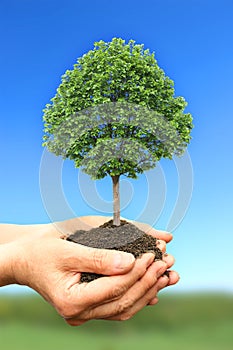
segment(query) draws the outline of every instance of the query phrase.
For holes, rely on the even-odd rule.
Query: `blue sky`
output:
[[[188,103],[187,111],[193,114],[195,127],[192,133],[193,138],[188,150],[192,161],[194,180],[192,199],[187,213],[182,222],[174,232],[174,241],[168,250],[176,256],[176,269],[180,272],[181,280],[179,284],[174,290],[193,290],[200,289],[233,291],[232,271],[233,259],[231,252],[233,241],[233,231],[231,222],[233,209],[232,115],[233,47],[232,43],[233,31],[233,3],[229,0],[214,1],[206,0],[161,0],[97,1],[93,0],[88,2],[71,0],[59,1],[2,0],[0,6],[1,55],[0,114],[0,158],[1,162],[0,183],[0,221],[4,222],[25,224],[49,222],[49,218],[43,205],[39,184],[39,172],[42,153],[42,109],[54,94],[66,69],[71,69],[77,58],[93,47],[93,42],[101,39],[108,41],[115,37],[121,37],[126,40],[133,39],[154,51],[158,63],[168,76],[175,81],[176,95],[184,96]],[[78,172],[71,163],[67,162],[63,166],[63,187],[66,198],[76,215],[89,215],[96,212],[82,199],[78,186],[77,178]],[[156,226],[161,229],[166,228],[177,193],[178,182],[174,162],[170,161],[162,161],[160,166],[164,173],[167,192],[165,204]],[[138,215],[144,194],[144,180],[142,178],[131,183],[134,188],[134,195],[131,203],[124,213],[133,220]],[[100,194],[106,199],[110,199],[111,187],[106,180],[96,185]],[[155,181],[155,190],[161,185]]]

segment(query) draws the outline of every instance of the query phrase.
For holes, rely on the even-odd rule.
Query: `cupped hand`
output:
[[[169,278],[163,273],[175,263],[173,257],[165,254],[162,261],[154,261],[154,255],[150,253],[144,254],[140,259],[136,259],[130,254],[112,250],[90,248],[61,239],[63,234],[74,232],[71,227],[76,226],[74,230],[97,226],[105,220],[97,217],[88,217],[88,220],[81,218],[82,225],[77,226],[73,220],[65,222],[60,225],[48,225],[35,234],[27,235],[17,241],[10,243],[14,248],[14,261],[12,268],[14,275],[15,283],[26,285],[34,289],[46,299],[70,325],[79,325],[91,319],[125,320],[131,317],[146,305],[154,305],[157,301],[157,294],[159,290],[178,281],[178,276],[176,272],[170,272]],[[88,283],[80,283],[81,272],[91,272],[108,275]],[[165,238],[161,247],[164,252],[166,248],[165,242],[170,241],[170,236],[163,232],[160,237]],[[154,234],[153,230],[149,233],[158,236],[158,230]]]

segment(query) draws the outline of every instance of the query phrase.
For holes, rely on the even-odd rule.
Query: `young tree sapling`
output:
[[[135,178],[146,170],[153,168],[162,157],[171,159],[175,155],[182,155],[191,139],[190,133],[192,128],[192,115],[184,112],[186,103],[183,97],[174,97],[174,82],[166,76],[164,72],[158,65],[153,52],[144,49],[144,45],[138,45],[132,39],[127,43],[119,38],[113,38],[111,42],[98,41],[94,45],[94,49],[80,57],[72,70],[67,70],[62,77],[62,81],[50,103],[46,105],[43,116],[45,129],[44,144],[53,153],[74,160],[76,167],[80,167],[94,179],[101,179],[108,175],[112,177],[113,193],[113,225],[120,226],[120,203],[119,186],[120,176],[124,175],[130,178]]]

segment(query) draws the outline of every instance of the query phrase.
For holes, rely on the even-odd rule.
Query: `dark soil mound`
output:
[[[137,258],[141,256],[144,253],[153,251],[155,255],[155,260],[162,260],[162,254],[161,250],[157,246],[157,239],[151,236],[146,234],[142,231],[132,224],[122,220],[120,226],[114,226],[112,220],[97,228],[94,228],[89,231],[80,230],[69,236],[67,240],[87,246],[97,248],[101,248],[119,250],[131,253]],[[89,282],[93,280],[102,276],[97,274],[83,272],[81,278],[81,282]]]

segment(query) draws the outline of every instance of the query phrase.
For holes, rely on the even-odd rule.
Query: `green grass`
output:
[[[24,297],[12,298],[0,297],[0,341],[4,350],[24,350],[31,349],[35,350],[54,349],[59,350],[70,349],[121,350],[125,349],[140,350],[160,348],[164,350],[233,350],[233,297],[224,295],[165,295],[160,298],[160,302],[157,306],[152,308],[148,307],[131,320],[123,323],[115,322],[94,321],[77,328],[72,328],[66,325],[46,303],[38,297]]]

